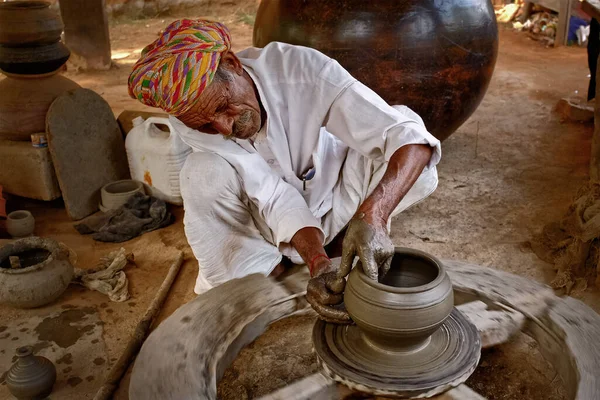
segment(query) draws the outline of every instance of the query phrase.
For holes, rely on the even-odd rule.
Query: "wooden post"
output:
[[[557,28],[556,36],[554,45],[555,47],[567,44],[568,40],[569,27],[572,8],[572,0],[561,0],[559,4],[559,20]]]
[[[105,0],[60,0],[60,9],[65,28],[64,32],[65,36],[65,43],[72,53],[72,60],[76,64],[82,64],[82,68],[89,69],[108,70],[111,65],[111,50],[108,23],[108,19],[105,7]]]
[[[590,163],[590,179],[592,183],[600,181],[600,103],[597,99],[599,94],[598,89],[598,82],[600,82],[600,68],[597,68],[596,73],[596,96],[594,110],[595,108],[594,117],[594,131],[592,141]],[[582,3],[582,10],[592,17],[600,21],[600,0],[584,0]],[[600,56],[598,62],[598,67],[600,67]]]

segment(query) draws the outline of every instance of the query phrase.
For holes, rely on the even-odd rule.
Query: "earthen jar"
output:
[[[0,303],[19,308],[29,308],[40,307],[53,301],[65,291],[71,281],[74,271],[68,257],[68,251],[62,249],[56,241],[45,238],[33,237],[15,241],[0,248]],[[18,256],[21,262],[21,268],[11,268],[9,257]]]
[[[45,124],[47,112],[54,99],[70,90],[81,88],[78,84],[59,74],[52,74],[48,76],[38,77],[13,76],[7,77],[0,81],[0,140],[30,141],[33,133],[45,132],[46,128]]]
[[[33,355],[33,350],[31,346],[19,347],[16,352],[17,360],[15,364],[11,367],[6,376],[6,383],[8,388],[12,395],[19,399],[25,399],[29,400],[38,399],[44,399],[48,397],[52,391],[53,386],[56,380],[56,369],[52,362],[44,357]]]
[[[34,231],[35,225],[35,220],[33,216],[29,211],[22,210],[12,212],[7,216],[6,227],[8,233],[14,238],[23,238],[32,235]]]
[[[43,1],[12,1],[0,3],[0,45],[14,47],[25,45],[29,46],[34,45],[49,44],[59,41],[64,27],[62,20],[58,12],[50,9],[50,3]]]
[[[0,70],[13,74],[28,75],[43,74],[56,71],[66,63],[70,55],[70,50],[61,42],[59,41],[54,43],[30,47],[12,47],[0,46]]]
[[[367,341],[381,349],[395,351],[419,348],[426,343],[431,334],[437,330],[453,309],[454,305],[452,285],[440,261],[424,252],[403,248],[396,248],[390,271],[380,282],[373,281],[364,274],[360,262],[350,273],[345,290],[344,303],[351,317],[361,330]]]

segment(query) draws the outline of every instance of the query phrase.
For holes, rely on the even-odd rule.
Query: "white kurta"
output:
[[[198,153],[189,157],[181,174],[181,187],[185,210],[185,229],[188,240],[199,262],[200,272],[196,292],[203,291],[204,287],[255,272],[269,273],[281,259],[282,253],[298,261],[299,257],[289,244],[295,233],[305,227],[315,227],[321,230],[327,244],[341,231],[361,203],[381,179],[387,162],[397,149],[408,144],[428,144],[435,148],[432,158],[416,184],[396,210],[404,209],[430,194],[437,185],[436,165],[441,157],[440,143],[426,129],[421,119],[406,107],[392,107],[371,90],[356,80],[334,60],[313,49],[273,42],[262,49],[250,48],[237,54],[256,86],[268,117],[262,135],[253,145],[248,140],[227,140],[219,135],[208,135],[189,128],[172,116],[171,121],[184,141]],[[302,176],[313,176],[310,180],[303,181]]]

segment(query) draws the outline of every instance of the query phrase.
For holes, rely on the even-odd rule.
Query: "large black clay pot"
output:
[[[430,131],[442,140],[451,135],[475,110],[484,96],[492,75],[497,55],[498,33],[494,11],[490,0],[378,0],[374,1],[354,0],[263,0],[259,8],[254,29],[254,45],[261,48],[273,41],[277,41],[312,47],[335,59],[358,79],[382,96],[389,104],[405,104],[421,115]]]

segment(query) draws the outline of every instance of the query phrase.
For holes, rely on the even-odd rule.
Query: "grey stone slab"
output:
[[[101,96],[88,89],[77,89],[59,97],[52,103],[47,116],[47,126],[48,142],[58,180],[69,216],[76,221],[97,211],[100,200],[100,190],[104,185],[113,181],[129,178],[129,171],[124,142],[121,132],[110,106]]]

